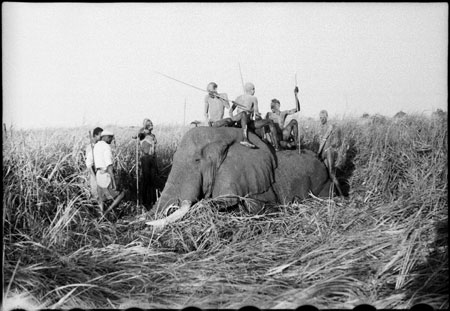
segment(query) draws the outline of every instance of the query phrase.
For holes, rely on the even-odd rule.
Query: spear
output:
[[[185,126],[186,112],[186,97],[184,103],[184,107],[183,122],[183,126]]]
[[[209,93],[208,91],[198,87],[182,81],[174,78],[162,73],[155,71],[155,73],[159,74],[165,77],[178,82],[186,85],[196,89],[204,92]],[[220,96],[219,94],[215,94],[215,96],[225,101],[233,103],[236,106],[240,107],[240,108],[249,112],[253,112],[251,110],[244,106],[236,102]]]
[[[241,69],[240,63],[237,64],[239,64],[239,68],[241,80],[242,85],[244,93],[245,93],[245,90],[243,77]]]
[[[297,94],[295,94],[296,100],[296,105],[297,111],[300,111],[300,105],[299,101],[297,97]],[[296,72],[295,74],[295,85],[298,90],[297,74]]]
[[[298,113],[300,110],[300,103],[297,96],[297,93],[294,92],[295,94],[296,108]],[[301,152],[300,137],[300,133],[298,133],[298,145],[299,155]],[[295,73],[295,88],[297,92],[298,90],[297,73]]]
[[[88,131],[89,135],[90,143],[92,155],[93,163],[92,169],[93,169],[95,175],[95,169],[96,171],[95,167],[94,152],[94,150],[92,138],[91,132],[90,130]]]
[[[136,185],[137,203],[137,207],[138,209],[140,204],[139,199],[139,137],[137,137],[136,140]]]

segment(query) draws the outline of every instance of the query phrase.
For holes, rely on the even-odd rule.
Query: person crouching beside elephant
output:
[[[274,137],[274,147],[277,152],[279,149],[278,139],[276,134],[276,130],[272,120],[262,119],[259,111],[257,98],[255,95],[255,87],[253,83],[248,82],[244,86],[245,93],[237,97],[229,111],[229,118],[223,119],[217,122],[213,125],[214,127],[231,126],[235,125],[242,128],[243,138],[240,144],[250,148],[255,148],[255,145],[248,140],[248,130],[254,132],[257,130],[267,127]],[[236,108],[236,115],[232,114]]]
[[[144,125],[145,131],[139,134],[141,156],[140,158],[142,173],[142,197],[144,206],[151,207],[156,201],[156,178],[157,174],[156,149],[157,140],[155,135],[152,132],[153,128],[153,124],[150,119],[144,119]]]
[[[110,145],[113,139],[114,135],[112,131],[106,129],[101,132],[101,140],[95,144],[93,152],[95,166],[96,168],[96,179],[97,183],[98,199],[100,210],[103,215],[110,210],[117,206],[126,193],[118,191],[113,169],[113,160],[112,151]],[[109,207],[107,211],[105,212],[104,206],[105,202],[113,200],[113,202]]]

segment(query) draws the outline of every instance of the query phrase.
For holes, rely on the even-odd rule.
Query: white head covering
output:
[[[113,132],[112,131],[108,129],[104,129],[101,134],[101,137],[106,136],[114,136]]]

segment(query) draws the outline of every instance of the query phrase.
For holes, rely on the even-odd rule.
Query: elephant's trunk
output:
[[[185,170],[175,169],[170,174],[168,180],[160,197],[154,208],[156,218],[160,217],[165,214],[165,212],[169,206],[173,205],[180,206],[182,201],[188,201],[192,204],[197,202],[201,197],[201,177],[199,174],[195,174],[189,169]]]

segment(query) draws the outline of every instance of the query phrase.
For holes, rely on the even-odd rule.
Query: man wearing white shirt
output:
[[[110,145],[114,136],[113,132],[109,130],[103,130],[101,134],[101,140],[95,144],[93,153],[96,170],[96,177],[98,193],[98,199],[101,212],[104,213],[104,203],[110,200],[114,200],[108,210],[110,210],[118,204],[124,196],[124,191],[118,192],[113,170],[113,162],[112,151]]]
[[[85,163],[88,171],[89,177],[90,188],[91,194],[93,199],[97,200],[98,198],[97,186],[96,179],[96,172],[93,154],[94,145],[100,140],[101,133],[103,129],[99,127],[96,127],[93,131],[92,137],[93,141],[87,146],[86,147],[86,158]]]

